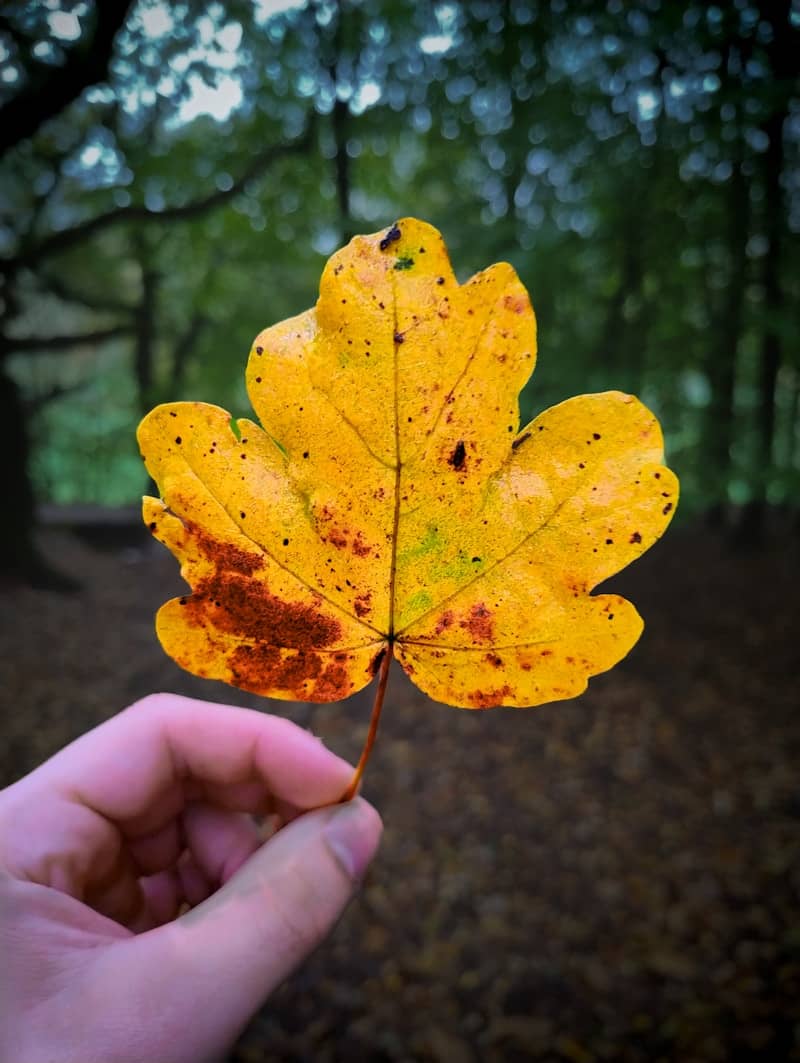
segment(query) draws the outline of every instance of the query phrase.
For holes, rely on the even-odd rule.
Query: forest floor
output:
[[[386,825],[384,842],[363,889],[328,943],[279,991],[242,1036],[230,1061],[513,1063],[517,1061],[720,1061],[800,1059],[800,692],[798,688],[798,557],[796,545],[783,538],[759,556],[736,555],[704,529],[674,529],[647,555],[609,585],[632,599],[647,621],[644,636],[629,658],[575,701],[530,710],[463,711],[432,704],[397,672],[392,678],[378,741],[366,775],[365,795],[379,807]],[[142,695],[160,688],[255,707],[259,699],[183,674],[161,653],[151,621],[158,604],[182,587],[172,558],[154,544],[97,549],[65,534],[48,532],[43,545],[52,559],[83,581],[83,590],[70,596],[25,589],[4,590],[1,679],[7,707],[0,725],[0,784],[9,783],[68,741]],[[338,752],[355,759],[365,735],[370,698],[364,694],[339,705],[316,707],[259,702],[310,727]]]

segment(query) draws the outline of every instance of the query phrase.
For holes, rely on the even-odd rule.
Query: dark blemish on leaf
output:
[[[410,270],[414,265],[414,259],[406,256],[398,259],[395,263],[393,268],[398,271]]]
[[[437,285],[442,285],[445,283],[445,279],[443,276],[439,276],[436,281]]]
[[[182,443],[182,438],[181,436],[177,436],[176,438],[175,436],[175,443],[179,445]]]
[[[347,299],[346,298],[342,298],[341,301],[342,304],[346,304],[347,303]]]
[[[402,234],[400,229],[395,223],[389,230],[379,243],[379,247],[381,251],[387,250],[391,245],[393,243],[400,239]]]
[[[438,621],[434,630],[435,635],[440,635],[445,630],[451,626],[453,622],[453,614],[451,610],[447,610],[442,615]]]
[[[481,558],[476,556],[471,558],[473,564],[474,563],[479,563],[481,562]]]
[[[511,446],[513,451],[515,450],[530,437],[531,433],[529,430],[520,436],[513,440]]]
[[[585,463],[582,462],[577,466],[581,469],[585,469]]]
[[[393,337],[395,343],[400,344],[404,342],[404,337],[403,333],[395,332]]]
[[[662,512],[663,515],[667,515],[673,508],[673,504],[670,502],[663,507]]]
[[[262,378],[259,376],[255,378],[256,383],[260,383],[262,382]]]
[[[497,655],[492,653],[485,654],[484,660],[488,663],[492,665],[493,667],[498,668],[502,666],[503,662],[502,658]]]
[[[288,538],[284,538],[282,542],[283,542],[283,546],[288,546],[289,544],[289,540]]]
[[[661,477],[661,476],[660,472],[657,472],[653,474],[656,479],[660,479]]]
[[[426,251],[425,247],[420,247],[419,249],[419,253],[426,253]]]
[[[448,459],[448,463],[457,471],[463,471],[465,464],[466,451],[464,441],[460,440],[456,445],[452,453]]]
[[[309,457],[309,453],[308,451],[304,451],[302,456],[303,456],[304,459],[308,459]]]
[[[255,348],[257,355],[262,355],[263,353],[263,348],[262,346],[258,346]]]
[[[154,521],[149,523],[149,529],[152,533],[153,532],[155,531],[157,527],[157,523]]]
[[[614,619],[614,615],[613,613],[609,613],[608,616],[608,620],[610,621]]]
[[[631,536],[629,542],[632,544],[637,543],[641,543],[642,539],[641,535],[638,531],[634,531]]]
[[[177,417],[177,413],[174,411],[169,411],[170,416],[173,417]]]
[[[240,459],[245,460],[247,456],[245,453],[241,453],[240,455]]]
[[[334,268],[334,275],[339,275],[343,270],[343,266],[340,264],[335,267]]]
[[[613,539],[609,538],[608,537],[605,541],[606,545],[612,545],[613,543]]]
[[[188,599],[184,596],[179,599],[179,605],[182,606],[186,606],[187,604]]]
[[[246,514],[244,511],[240,511],[240,519],[244,520],[245,518],[246,520]]]
[[[601,435],[595,432],[594,434],[593,432],[593,439],[595,440],[599,440],[601,439]]]

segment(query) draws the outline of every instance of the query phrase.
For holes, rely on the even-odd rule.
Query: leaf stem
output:
[[[369,728],[363,750],[353,776],[347,788],[337,803],[345,803],[353,798],[357,791],[376,738],[382,707],[387,686],[390,667],[393,655],[393,647],[390,641],[384,652],[380,667],[377,687],[371,715]]]

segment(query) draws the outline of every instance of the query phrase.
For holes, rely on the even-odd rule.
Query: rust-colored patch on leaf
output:
[[[479,708],[490,708],[497,707],[503,704],[505,700],[513,696],[514,692],[512,687],[508,684],[504,684],[502,687],[486,690],[477,690],[473,691],[468,695],[470,704]]]
[[[460,627],[467,630],[472,640],[476,643],[486,643],[492,640],[494,632],[492,614],[484,603],[478,603],[473,605],[466,619],[460,622]]]
[[[264,555],[251,551],[245,550],[235,545],[216,539],[194,522],[185,520],[184,525],[187,531],[203,554],[216,565],[217,569],[221,571],[238,572],[245,576],[249,576],[264,567]]]
[[[334,644],[341,632],[341,624],[312,606],[283,600],[271,594],[265,584],[233,573],[218,572],[214,576],[200,580],[193,595],[188,598],[185,610],[187,622],[202,624],[211,619],[216,628],[247,639],[268,640],[271,645],[305,649],[321,648]]]

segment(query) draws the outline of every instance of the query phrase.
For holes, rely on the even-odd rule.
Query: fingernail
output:
[[[354,881],[359,881],[377,850],[382,828],[380,818],[375,810],[361,798],[355,798],[338,808],[324,828],[325,841],[337,861],[349,877]]]

